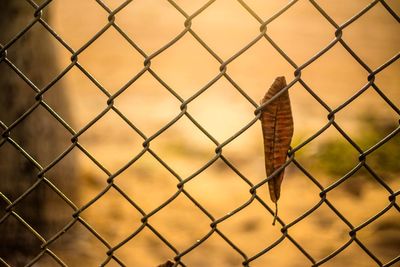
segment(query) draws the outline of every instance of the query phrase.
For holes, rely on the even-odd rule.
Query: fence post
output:
[[[39,104],[41,100],[35,98],[35,90],[30,86],[19,76],[2,60],[0,64],[0,120],[7,125],[0,128],[0,132],[4,134],[0,141],[0,191],[5,197],[0,198],[1,217],[9,215],[1,225],[0,230],[0,257],[13,266],[21,266],[26,264],[40,252],[40,245],[44,242],[35,235],[32,229],[46,239],[62,228],[67,219],[71,220],[72,211],[46,183],[43,177],[38,177],[39,168],[25,158],[23,154],[11,144],[10,140],[14,141],[43,167],[44,167],[67,147],[69,140],[66,130]],[[56,54],[49,35],[40,24],[36,23],[6,51],[6,58],[24,73],[36,88],[40,89],[50,82],[57,70]],[[1,48],[29,24],[35,20],[35,8],[26,1],[3,1],[0,5],[0,38]],[[73,157],[70,155],[58,164],[57,168],[53,168],[50,173],[45,173],[44,177],[53,182],[66,194],[70,196],[72,192],[74,173]],[[66,115],[68,120],[68,106],[62,90],[57,90],[57,92],[44,96],[45,101],[54,109]],[[30,115],[9,131],[8,127],[24,114],[29,108],[37,106]],[[38,181],[40,181],[29,194],[15,204],[14,202]],[[33,229],[27,228],[22,222],[18,220],[16,214],[29,224]],[[6,198],[14,204],[12,208]],[[3,142],[8,135],[10,139]]]

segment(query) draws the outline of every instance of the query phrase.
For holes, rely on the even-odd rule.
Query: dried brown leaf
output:
[[[290,101],[288,91],[285,91],[277,98],[265,106],[261,112],[261,120],[264,143],[265,163],[267,177],[269,176],[286,162],[287,155],[293,134],[294,129]],[[280,189],[284,174],[284,169],[269,181],[268,184],[271,200],[275,203],[277,202],[280,196]],[[261,101],[261,104],[265,103],[284,88],[286,87],[285,77],[277,77],[264,97]]]

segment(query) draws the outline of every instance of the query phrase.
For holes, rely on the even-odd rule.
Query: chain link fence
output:
[[[136,1],[125,1],[112,10],[105,1],[97,0],[98,6],[108,13],[108,23],[78,49],[74,49],[52,28],[43,15],[54,2],[50,0],[38,4],[31,0],[25,0],[31,9],[30,22],[9,40],[1,45],[0,62],[17,74],[34,92],[33,104],[11,123],[0,121],[2,135],[0,149],[8,144],[21,154],[36,168],[37,180],[31,182],[29,188],[15,199],[0,191],[1,202],[5,203],[0,220],[0,227],[10,220],[15,220],[40,243],[37,254],[22,266],[36,266],[45,257],[52,259],[52,266],[69,266],[62,254],[52,249],[53,245],[71,232],[74,226],[79,225],[93,238],[97,240],[102,248],[97,256],[102,258],[101,266],[130,266],[118,253],[127,243],[140,238],[141,233],[149,232],[157,238],[164,250],[174,255],[160,263],[171,261],[162,266],[194,266],[187,258],[209,240],[216,237],[226,244],[225,248],[233,253],[238,260],[225,266],[261,266],[258,261],[278,248],[290,244],[305,262],[295,266],[320,266],[329,263],[355,246],[357,252],[367,258],[370,266],[397,266],[400,261],[399,243],[388,244],[398,253],[384,259],[359,237],[365,229],[377,223],[382,217],[389,216],[398,223],[400,208],[396,199],[400,192],[369,163],[369,158],[382,147],[399,137],[400,127],[398,123],[400,112],[395,99],[391,99],[375,81],[381,73],[398,62],[399,52],[375,68],[371,68],[343,38],[348,28],[376,8],[384,8],[387,16],[399,23],[400,19],[392,3],[383,0],[372,1],[343,23],[339,24],[324,9],[318,1],[308,0],[313,8],[332,28],[333,40],[300,66],[269,33],[269,24],[278,23],[282,17],[302,1],[290,1],[271,17],[264,18],[245,0],[235,0],[259,26],[259,34],[226,60],[220,57],[194,29],[196,18],[213,6],[217,0],[206,2],[193,13],[188,13],[178,1],[168,0],[168,4],[179,12],[184,19],[184,29],[169,42],[151,54],[146,53],[118,24],[119,13],[129,6],[134,5]],[[225,154],[225,150],[242,135],[259,124],[260,110],[257,99],[253,99],[246,88],[238,84],[228,71],[231,64],[260,41],[265,39],[294,70],[294,77],[285,77],[289,82],[285,89],[292,93],[294,87],[302,88],[322,109],[327,118],[324,126],[291,148],[286,165],[302,175],[316,191],[315,195],[320,199],[300,215],[289,219],[282,215],[278,216],[275,228],[280,230],[277,238],[255,253],[246,251],[237,240],[223,230],[224,223],[235,220],[239,213],[246,214],[253,203],[261,206],[272,223],[274,208],[266,199],[265,185],[274,175],[255,182],[242,172],[240,167]],[[219,65],[219,72],[201,88],[189,97],[184,97],[152,68],[152,63],[187,35],[192,36]],[[114,29],[142,57],[144,66],[119,89],[111,93],[79,62],[80,55],[110,29]],[[42,26],[70,55],[70,64],[49,83],[41,88],[28,78],[7,55],[7,51],[33,27],[38,25]],[[333,107],[325,102],[302,75],[314,63],[337,46],[344,48],[366,73],[365,84],[338,106]],[[214,84],[224,78],[254,110],[254,116],[237,131],[230,133],[230,137],[221,141],[190,113],[190,107],[199,97],[212,89]],[[165,90],[168,94],[179,102],[180,113],[150,136],[116,106],[115,102],[124,97],[124,92],[146,74],[151,75]],[[74,68],[78,69],[97,89],[97,94],[103,94],[107,99],[106,106],[81,128],[73,127],[46,102],[46,96],[62,78]],[[213,144],[214,154],[199,169],[184,177],[151,146],[163,134],[183,118],[187,119]],[[110,112],[116,114],[142,141],[142,147],[140,151],[116,171],[112,171],[95,155],[87,150],[80,139]],[[364,149],[335,118],[355,101],[373,90],[376,97],[397,116],[397,125],[372,145]],[[63,152],[43,166],[13,137],[13,129],[26,120],[37,108],[43,108],[69,132],[70,143]],[[335,129],[357,155],[358,162],[340,178],[326,185],[298,158],[298,154],[329,129]],[[174,178],[176,190],[168,199],[151,210],[143,208],[132,195],[119,185],[118,177],[146,155],[151,157]],[[247,200],[222,216],[216,216],[186,187],[209,168],[217,163],[230,170],[230,175],[243,182],[242,190],[247,193]],[[107,177],[107,183],[99,193],[81,205],[69,198],[69,194],[55,184],[49,172],[58,164],[71,154],[73,150],[78,150]],[[330,197],[341,185],[353,179],[360,170],[366,172],[387,198],[384,208],[369,218],[357,224],[353,224]],[[140,223],[129,235],[117,242],[111,242],[82,215],[112,190],[118,193],[120,201],[126,203],[140,215]],[[179,247],[152,222],[152,218],[170,206],[180,197],[185,197],[208,221],[208,231],[189,245]],[[18,212],[17,205],[30,205],[23,201],[31,193],[44,185],[49,188],[57,195],[58,201],[62,201],[72,209],[69,220],[58,232],[46,237]],[[333,213],[335,218],[345,225],[341,237],[346,236],[345,242],[320,256],[314,256],[301,239],[291,233],[301,224],[307,223],[308,218],[324,208]],[[71,242],[76,254],[81,249],[79,245],[80,234],[75,234]],[[108,221],[110,228],[118,227],[118,218],[101,218]],[[0,260],[4,266],[11,266],[4,254]],[[2,247],[11,245],[0,241]],[[132,257],[147,257],[144,255],[132,255]],[[294,196],[283,195],[282,199]],[[318,236],[315,242],[322,242]],[[303,197],[297,196],[299,203]],[[271,262],[269,266],[278,266]],[[262,171],[265,166],[258,166]],[[206,187],[203,194],[208,194]],[[290,257],[284,254],[280,257]],[[301,128],[301,124],[294,127]],[[313,156],[318,157],[318,152]],[[393,160],[399,162],[399,158]]]

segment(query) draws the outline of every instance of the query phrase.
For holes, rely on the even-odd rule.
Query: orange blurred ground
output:
[[[151,69],[185,101],[219,74],[220,63],[188,32],[174,44],[151,60]],[[193,19],[191,29],[225,62],[259,35],[260,24],[236,0],[218,0]],[[267,33],[299,67],[335,38],[335,28],[307,1],[300,1],[268,26]],[[221,144],[254,118],[254,107],[223,76],[205,92],[188,104],[187,112]],[[174,8],[169,1],[133,1],[116,15],[115,21],[146,55],[152,55],[184,30],[185,17]],[[107,31],[78,56],[78,62],[112,95],[144,68],[144,58],[111,26]],[[367,83],[367,73],[339,43],[302,71],[302,78],[319,97],[333,110]],[[147,72],[115,99],[115,106],[149,138],[181,112],[179,101]],[[343,39],[371,69],[375,69],[399,52],[400,44],[399,25],[379,3],[343,31]],[[184,180],[215,156],[216,146],[184,115],[180,120],[150,143],[150,148]],[[143,138],[134,132],[114,111],[111,111],[80,137],[80,142],[109,172],[114,173],[142,150]],[[288,82],[294,79],[294,68],[262,37],[258,42],[227,65],[227,74],[257,103],[276,76],[285,75]],[[185,190],[207,209],[216,220],[250,199],[249,186],[221,161],[217,161],[185,185]],[[115,183],[146,212],[150,212],[176,193],[178,180],[149,154],[145,155],[115,179]],[[176,200],[149,219],[149,223],[181,252],[209,233],[211,220],[181,193]],[[108,23],[108,14],[96,1],[58,0],[51,4],[54,11],[52,27],[74,50],[78,50]],[[281,236],[280,226],[271,226],[272,216],[255,200],[250,206],[218,225],[218,229],[250,257],[265,249]],[[140,226],[141,215],[116,190],[111,189],[81,216],[113,246],[124,240]],[[289,230],[289,234],[318,261],[349,241],[348,228],[326,205],[322,205],[315,213]],[[75,66],[64,78],[75,116],[72,126],[77,131],[107,107],[107,97]],[[260,124],[256,123],[240,136],[223,148],[223,153],[254,185],[265,178]],[[287,171],[279,204],[279,215],[286,223],[291,222],[319,202],[319,189],[296,168],[292,167]],[[329,199],[355,227],[387,206],[387,193],[373,185],[369,185],[361,196],[355,197],[340,187],[329,194]],[[297,82],[290,90],[295,123],[294,147],[328,123],[327,111]],[[114,253],[129,266],[155,266],[176,254],[149,230],[145,229]],[[215,232],[210,238],[181,259],[190,267],[215,266],[241,266],[243,258]],[[351,134],[357,133],[357,118],[363,113],[373,111],[391,118],[398,117],[372,89],[368,91],[336,115],[336,122]],[[81,239],[69,250],[63,252],[65,262],[74,266],[95,266],[105,261],[107,248],[81,227]],[[251,266],[295,267],[310,266],[310,261],[287,239],[270,252],[253,261]],[[87,203],[105,188],[107,175],[80,152],[80,205]],[[392,232],[381,232],[375,227],[368,227],[357,236],[384,262],[396,256],[400,247],[391,241]],[[317,1],[338,24],[343,24],[371,1],[325,1]],[[376,83],[396,105],[400,106],[400,65],[398,61],[376,76]],[[374,266],[374,262],[354,243],[324,266]],[[282,8],[288,1],[268,1],[246,0],[248,4],[264,21]],[[175,3],[190,16],[207,2],[180,0]],[[70,64],[70,53],[57,44],[62,66]],[[337,178],[318,173],[317,177],[325,187]],[[331,128],[317,140],[339,136],[337,131]],[[273,207],[263,186],[258,190],[261,197]],[[111,9],[118,7],[122,1],[102,1]],[[386,1],[399,14],[400,6],[397,1]],[[394,220],[399,216],[393,211],[383,219]],[[315,150],[319,141],[315,141],[304,149]],[[112,260],[108,266],[120,266]]]

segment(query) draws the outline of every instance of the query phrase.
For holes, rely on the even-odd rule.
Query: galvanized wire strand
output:
[[[400,23],[400,16],[397,14],[395,12],[385,1],[386,0],[381,0],[379,1],[395,20]]]

